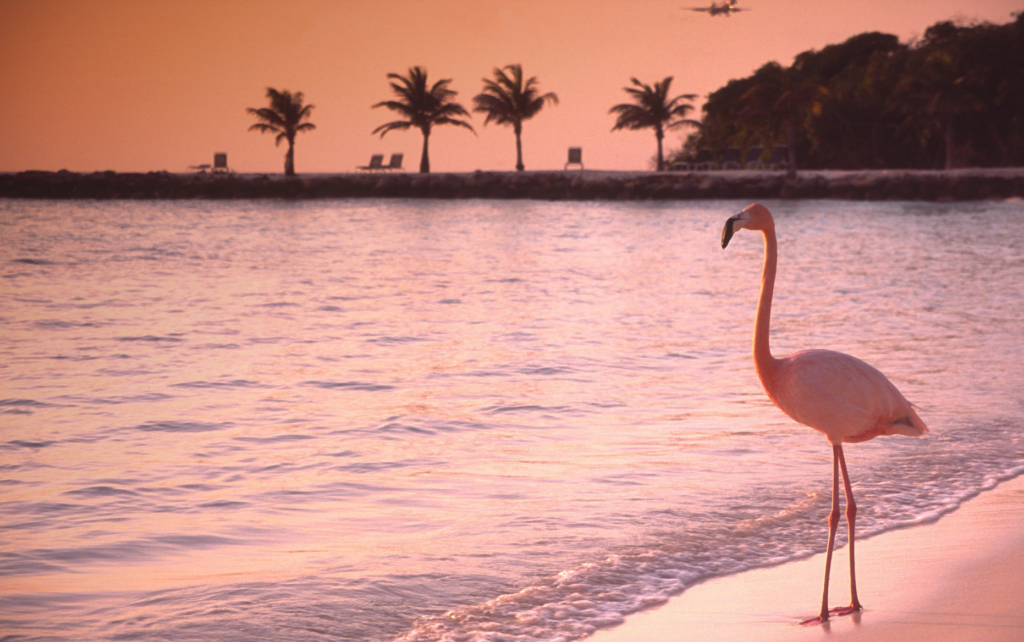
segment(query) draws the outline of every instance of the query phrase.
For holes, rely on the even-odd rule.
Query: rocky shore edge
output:
[[[32,171],[0,174],[0,197],[39,199],[233,199],[398,198],[588,200],[791,199],[962,201],[1024,198],[1024,168],[919,170],[800,171],[792,178],[775,171],[661,172],[561,171],[443,173],[425,174],[406,173],[310,174],[290,178],[263,174],[181,174],[164,172],[134,173],[99,172],[89,173]]]

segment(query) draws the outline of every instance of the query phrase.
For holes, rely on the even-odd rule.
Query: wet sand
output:
[[[820,604],[824,554],[780,566],[712,580],[691,588],[659,608],[629,616],[621,626],[598,632],[588,640],[595,642],[682,642],[692,640],[797,642],[896,641],[906,642],[942,640],[1004,642],[1024,640],[1024,477],[1018,477],[974,498],[936,522],[886,533],[857,543],[858,590],[866,611],[851,616],[835,617],[825,626],[800,626],[801,619],[815,615]],[[845,547],[834,554],[830,602],[833,607],[849,604],[848,560]]]

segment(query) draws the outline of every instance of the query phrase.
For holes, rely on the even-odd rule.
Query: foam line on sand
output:
[[[599,631],[587,642],[685,642],[691,640],[795,642],[900,641],[1018,642],[1024,639],[1024,477],[1018,477],[974,498],[934,523],[885,533],[857,543],[857,587],[866,611],[855,615],[833,618],[828,625],[804,627],[799,620],[815,615],[820,602],[824,555],[765,569],[751,571],[698,584],[655,610],[634,614],[618,627]],[[832,607],[849,604],[848,561],[845,547],[834,555],[830,599]]]

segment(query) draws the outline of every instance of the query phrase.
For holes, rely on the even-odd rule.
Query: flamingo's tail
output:
[[[869,440],[879,436],[900,435],[918,437],[930,431],[912,407],[908,407],[906,412],[893,419],[879,421],[870,428],[858,434],[842,438],[842,442],[857,443]]]
[[[926,425],[916,412],[912,405],[905,416],[900,417],[893,421],[884,424],[880,424],[878,428],[888,428],[883,434],[898,434],[907,436],[918,437],[930,431]]]

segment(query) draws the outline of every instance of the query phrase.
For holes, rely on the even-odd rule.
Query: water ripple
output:
[[[195,433],[218,431],[229,428],[235,424],[231,422],[210,423],[204,422],[176,421],[150,421],[135,426],[135,429],[147,432]]]
[[[378,384],[354,381],[337,382],[329,381],[314,381],[303,381],[303,385],[313,386],[324,389],[335,390],[345,390],[374,392],[391,390],[395,389],[395,386],[383,384]]]

